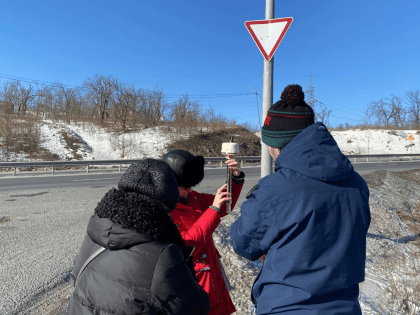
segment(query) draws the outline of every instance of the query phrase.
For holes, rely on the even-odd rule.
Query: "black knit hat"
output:
[[[145,159],[132,164],[122,176],[118,184],[119,189],[129,193],[136,193],[142,196],[142,198],[161,205],[164,207],[166,212],[169,212],[173,210],[178,202],[179,198],[179,192],[176,178],[173,172],[167,163],[153,159]]]
[[[296,136],[301,131],[305,128],[314,123],[314,111],[304,100],[304,94],[300,85],[293,84],[295,85],[288,85],[281,94],[281,99],[269,108],[265,122],[262,128],[262,141],[267,145],[276,148],[282,148]]]
[[[169,165],[176,175],[177,181],[179,186],[189,188],[198,184],[203,179],[204,175],[204,165],[205,161],[203,156],[195,156],[191,153],[187,151],[183,150],[172,150],[165,154],[162,160]]]

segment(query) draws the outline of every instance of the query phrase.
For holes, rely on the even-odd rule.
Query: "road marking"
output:
[[[72,180],[73,181],[92,181],[107,180],[114,180],[118,178],[102,178],[100,179],[88,179]]]

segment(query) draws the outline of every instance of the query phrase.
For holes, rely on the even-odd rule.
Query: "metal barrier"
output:
[[[95,165],[119,165],[119,172],[121,172],[121,166],[137,162],[140,159],[129,159],[125,160],[103,160],[69,161],[49,161],[51,162],[43,161],[17,162],[0,162],[0,168],[14,168],[14,176],[16,175],[16,171],[18,168],[29,167],[40,167],[51,166],[51,174],[54,174],[54,168],[60,166],[72,166],[77,165],[82,166],[86,166],[87,172],[89,174],[89,167]],[[361,163],[356,159],[367,159],[367,163],[371,158],[378,158],[378,162],[385,162],[380,160],[382,158],[386,158],[390,161],[412,161],[413,159],[420,160],[420,154],[373,154],[369,155],[346,155],[352,163]],[[245,161],[261,161],[261,156],[235,156],[236,161],[241,161],[241,167],[243,167]],[[224,157],[205,157],[205,162],[215,162],[220,161],[220,165],[223,166],[223,162],[227,159]],[[393,156],[397,160],[392,160]]]
[[[90,166],[97,165],[119,165],[119,172],[121,172],[121,166],[137,162],[140,159],[126,159],[122,160],[95,160],[73,161],[39,161],[17,162],[0,162],[0,169],[5,168],[13,168],[15,177],[17,168],[32,167],[40,167],[51,166],[51,174],[54,175],[54,171],[56,167],[63,166],[85,166],[88,174]],[[238,161],[241,161],[241,168],[245,161],[260,161],[262,157],[258,156],[250,156],[240,157],[238,156],[234,158]],[[220,161],[223,167],[223,162],[227,159],[224,157],[205,157],[205,162],[213,162]]]

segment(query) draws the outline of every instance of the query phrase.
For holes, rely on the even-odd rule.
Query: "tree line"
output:
[[[135,129],[142,125],[149,127],[161,125],[166,121],[176,126],[193,128],[209,124],[236,124],[236,121],[230,121],[222,115],[216,115],[212,106],[205,110],[200,105],[199,101],[193,100],[186,94],[175,101],[169,102],[161,89],[157,87],[153,90],[139,89],[129,83],[123,83],[111,76],[95,75],[86,80],[78,87],[72,88],[60,83],[38,86],[32,84],[26,85],[17,80],[5,82],[0,89],[0,115],[25,117],[29,111],[38,119],[47,119],[69,123],[91,122],[95,124],[113,126],[124,130],[128,128]],[[405,99],[393,95],[370,103],[366,106],[362,123],[356,126],[388,128],[420,128],[420,90],[406,92]],[[317,121],[328,122],[331,111],[325,104],[312,100],[319,103],[317,107],[311,104],[315,109]],[[245,128],[255,130],[250,124],[245,124]],[[307,102],[311,103],[311,98]]]
[[[392,95],[387,98],[381,98],[380,100],[372,102],[366,107],[364,123],[367,125],[389,128],[401,129],[402,128],[411,128],[415,129],[420,128],[420,93],[419,89],[414,91],[407,91],[404,99],[400,97]]]
[[[129,83],[122,83],[112,76],[96,75],[85,80],[80,87],[70,88],[63,84],[58,83],[36,87],[32,84],[24,85],[18,80],[5,82],[0,91],[0,113],[7,116],[12,115],[24,118],[29,112],[37,118],[42,119],[49,119],[53,121],[63,121],[67,123],[78,122],[90,122],[100,125],[112,125],[117,126],[124,130],[128,128],[135,129],[141,124],[148,127],[160,125],[164,122],[171,122],[182,126],[194,124],[201,125],[208,123],[235,124],[235,121],[230,121],[222,115],[216,115],[212,106],[204,112],[200,106],[199,101],[193,100],[186,94],[173,102],[169,102],[161,89],[157,87],[153,90],[139,89]]]

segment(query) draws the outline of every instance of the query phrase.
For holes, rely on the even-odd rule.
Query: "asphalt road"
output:
[[[89,187],[98,188],[108,186],[116,186],[125,169],[120,172],[116,169],[98,169],[96,170],[91,170],[89,174],[84,171],[55,171],[54,176],[49,172],[40,172],[36,171],[30,172],[18,172],[14,177],[12,172],[4,173],[0,173],[0,191],[9,191],[39,189],[59,188],[82,187]],[[362,175],[367,174],[376,170],[386,170],[395,172],[416,169],[420,169],[420,161],[393,161],[386,162],[352,163],[356,171]],[[226,176],[226,169],[219,167],[205,167],[205,179],[218,179],[223,180]],[[260,177],[261,170],[259,166],[249,166],[245,165],[243,170],[247,177]]]

